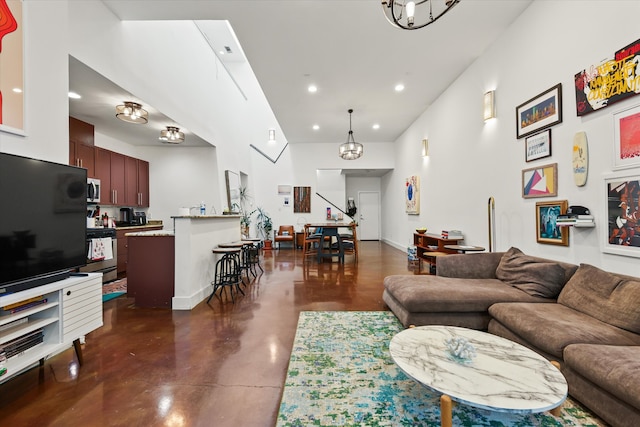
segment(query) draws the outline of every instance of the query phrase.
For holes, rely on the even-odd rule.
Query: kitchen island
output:
[[[219,244],[241,240],[240,215],[202,215],[200,216],[174,216],[175,255],[174,294],[172,301],[172,310],[190,310],[203,300],[208,297],[212,290],[211,283],[214,277],[216,259],[211,250]]]
[[[190,310],[210,295],[212,290],[211,283],[214,277],[216,257],[211,250],[222,243],[237,241],[241,240],[240,215],[204,215],[200,216],[174,216],[174,230],[157,230],[126,233],[130,242],[129,259],[128,286],[131,290],[130,296],[136,298],[136,305],[142,307],[170,307],[174,310]]]

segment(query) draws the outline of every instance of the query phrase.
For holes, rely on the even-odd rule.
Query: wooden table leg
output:
[[[83,366],[83,357],[82,348],[80,343],[80,339],[79,338],[73,341],[73,345],[75,350],[78,361],[79,366]]]
[[[440,399],[441,413],[441,427],[452,427],[452,402],[451,398],[447,395],[442,395]]]
[[[559,406],[549,411],[552,415],[556,417],[560,417],[562,412],[563,404],[560,404]],[[551,364],[559,370],[560,370],[560,366],[559,362],[555,361],[551,361]]]

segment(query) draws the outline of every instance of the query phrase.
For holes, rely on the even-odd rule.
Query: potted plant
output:
[[[241,228],[241,233],[244,237],[249,238],[250,232],[251,216],[256,212],[255,210],[249,213],[243,210],[240,214],[241,216],[240,220]]]
[[[257,230],[264,241],[264,249],[272,249],[272,245],[271,234],[273,226],[271,218],[268,214],[262,207],[257,208],[256,223]]]

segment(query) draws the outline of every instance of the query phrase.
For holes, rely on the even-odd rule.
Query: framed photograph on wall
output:
[[[614,122],[614,162],[613,169],[622,169],[640,166],[640,104],[636,106],[619,111],[613,114]]]
[[[552,155],[551,140],[551,129],[546,129],[546,130],[530,136],[525,139],[525,158],[526,162],[548,157]]]
[[[557,201],[536,202],[536,242],[544,244],[549,244],[565,246],[569,246],[568,227],[558,227],[557,222],[558,215],[566,214],[568,206],[568,200],[561,200]]]
[[[24,55],[23,0],[7,0],[0,3],[0,64],[4,64],[0,73],[0,131],[25,136],[24,110]]]
[[[558,84],[516,107],[516,114],[517,138],[519,139],[562,122],[562,85]]]
[[[605,210],[607,217],[607,226],[603,228],[603,252],[625,256],[640,257],[640,172],[630,171],[626,173],[619,172],[605,176],[604,181]]]
[[[523,170],[522,173],[522,198],[553,197],[557,196],[557,163],[555,163],[546,165]]]

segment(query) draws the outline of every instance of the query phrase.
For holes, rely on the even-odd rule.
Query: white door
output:
[[[358,240],[380,240],[380,196],[379,192],[374,192],[365,191],[361,192],[358,192]]]

